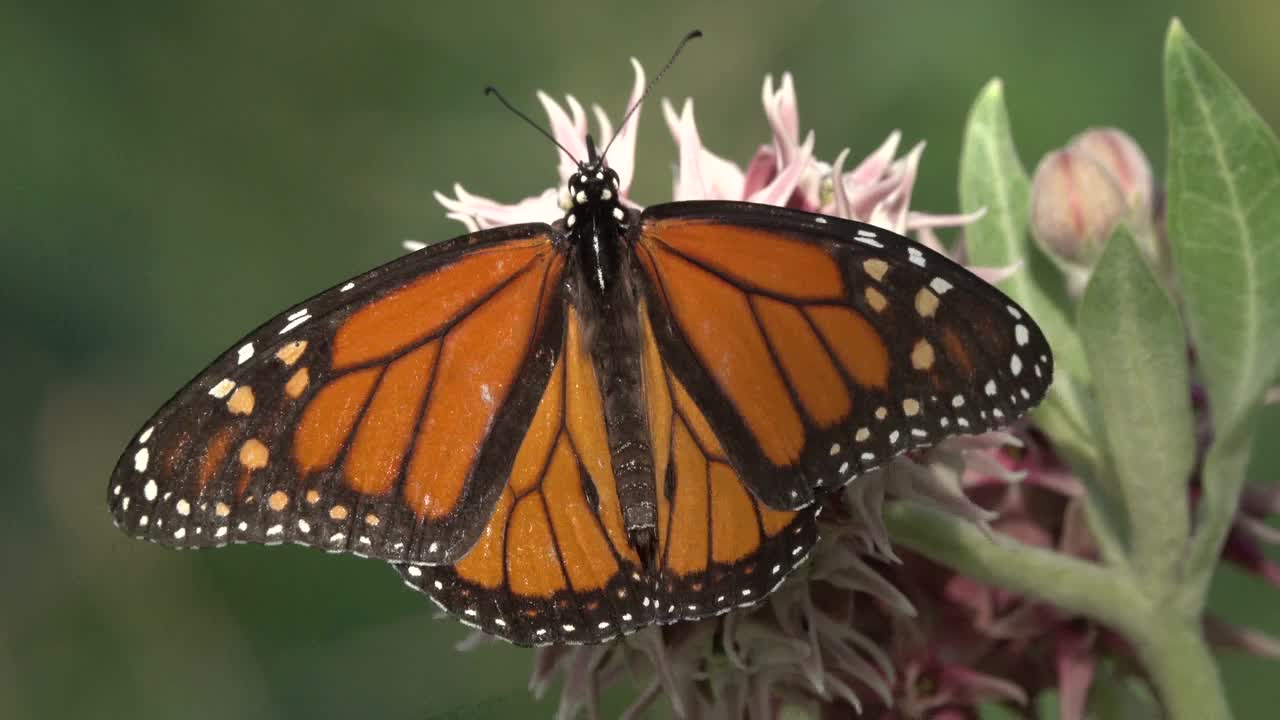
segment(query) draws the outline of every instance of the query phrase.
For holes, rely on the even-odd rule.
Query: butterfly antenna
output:
[[[518,109],[504,97],[502,93],[492,86],[487,86],[484,91],[486,96],[493,95],[510,111],[523,120],[530,126],[542,134],[576,163],[580,165],[582,164],[571,152],[560,143],[556,139],[550,132],[538,124],[527,115]]]
[[[601,154],[602,158],[607,155],[609,149],[620,134],[639,107],[666,72],[670,69],[686,45],[694,39],[702,37],[703,33],[695,29],[687,34],[678,44],[668,61],[647,85],[642,93],[627,111],[613,136]]]

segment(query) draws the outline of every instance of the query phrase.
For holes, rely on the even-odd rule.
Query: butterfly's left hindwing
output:
[[[526,224],[477,233],[403,257],[310,299],[244,338],[167,403],[133,440],[112,474],[107,497],[115,522],[130,534],[175,547],[205,547],[237,542],[294,542],[397,561],[438,563],[455,561],[476,541],[489,518],[522,435],[559,354],[564,258],[548,226]]]
[[[634,243],[650,318],[664,360],[687,389],[753,494],[779,510],[803,507],[813,501],[815,488],[836,487],[905,451],[930,445],[949,435],[975,433],[1007,425],[1042,400],[1052,379],[1052,354],[1039,328],[1013,301],[954,262],[900,235],[860,223],[768,206],[731,202],[680,202],[646,209]]]
[[[611,460],[600,388],[585,342],[582,319],[570,308],[559,341],[562,350],[538,401],[535,415],[521,438],[512,471],[502,478],[500,496],[477,543],[455,564],[430,567],[400,564],[396,567],[409,586],[430,595],[441,607],[465,623],[522,645],[599,642],[653,623],[656,606],[650,580],[643,576],[638,556],[629,543]]]

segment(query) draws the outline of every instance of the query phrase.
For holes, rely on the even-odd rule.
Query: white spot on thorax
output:
[[[1013,375],[1018,376],[1022,370],[1022,362],[1020,358],[1017,354],[1012,354],[1010,361],[1010,369]]]
[[[147,501],[154,501],[158,495],[158,487],[156,483],[153,479],[149,479],[143,488],[144,496]]]
[[[984,392],[989,396],[995,397],[997,391],[997,387],[994,380],[989,380],[984,387]]]
[[[134,463],[135,471],[140,472],[144,472],[147,467],[149,459],[149,450],[145,447],[137,451],[134,458]]]
[[[176,509],[179,515],[188,516],[190,512],[190,503],[185,499],[179,499],[176,505]]]

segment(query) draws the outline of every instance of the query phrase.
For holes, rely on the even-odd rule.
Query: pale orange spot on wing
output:
[[[888,351],[881,337],[862,315],[843,307],[825,306],[805,308],[828,344],[854,380],[864,387],[887,388],[890,363]]]
[[[255,438],[250,438],[243,443],[239,452],[239,461],[247,470],[252,471],[260,469],[264,467],[268,464],[269,456],[268,448],[259,440]]]
[[[939,298],[931,291],[927,288],[921,288],[916,294],[914,302],[917,313],[922,317],[929,318],[934,316],[940,304]]]
[[[387,369],[355,433],[351,448],[345,462],[344,480],[351,489],[366,495],[381,495],[391,489],[402,468],[404,455],[408,448],[439,348],[439,342],[432,342],[393,362]]]
[[[887,273],[889,267],[886,261],[879,259],[868,259],[863,262],[863,268],[872,278],[878,282],[882,281]]]
[[[687,575],[705,570],[709,559],[708,526],[707,461],[682,423],[675,426],[674,461],[677,479],[671,510],[670,533],[666,548],[667,566],[678,575]]]
[[[568,331],[565,352],[567,390],[566,425],[582,463],[595,485],[599,499],[600,515],[612,545],[621,554],[635,562],[639,562],[626,534],[605,423],[603,403],[592,360],[583,343],[579,318],[571,308],[568,318]]]
[[[656,240],[751,287],[799,299],[818,300],[834,300],[843,296],[844,289],[838,265],[821,247],[775,231],[760,230],[703,220],[661,220],[647,224],[643,238],[651,244]]]
[[[454,567],[459,576],[482,587],[493,589],[502,585],[504,574],[504,544],[508,519],[514,500],[510,489],[501,494],[487,525],[477,542]]]
[[[286,366],[292,366],[301,356],[309,344],[304,340],[299,340],[290,342],[280,348],[274,356]]]
[[[935,355],[933,347],[927,340],[922,338],[915,343],[911,355],[912,366],[918,370],[927,370],[931,368],[935,360]]]
[[[206,447],[200,462],[200,467],[197,477],[197,493],[201,491],[221,467],[229,451],[233,434],[232,428],[224,427],[213,436]]]
[[[286,383],[285,387],[285,391],[288,396],[294,399],[299,398],[306,389],[309,383],[309,371],[307,367],[302,367],[293,374]]]
[[[780,511],[770,508],[763,503],[757,502],[757,507],[760,512],[762,524],[766,536],[771,537],[775,536],[785,528],[795,517],[797,513],[793,511]]]
[[[247,415],[251,414],[255,406],[255,397],[252,389],[248,386],[239,386],[231,395],[227,401],[226,405],[228,409],[232,414],[241,415]]]
[[[404,491],[406,500],[419,516],[436,519],[452,513],[496,413],[508,395],[530,343],[542,279],[540,272],[525,272],[465,318],[444,337],[435,384],[408,469]]]
[[[288,494],[280,490],[275,490],[268,498],[268,505],[271,510],[278,512],[283,510],[288,504]]]
[[[550,525],[544,509],[541,495],[535,492],[525,496],[515,505],[508,530],[507,549],[507,565],[508,583],[513,593],[520,596],[545,598],[566,587],[565,581],[555,547]]]
[[[543,488],[543,492],[560,552],[570,583],[575,591],[602,589],[618,572],[618,565],[610,549],[610,545],[586,500],[576,459],[563,439],[555,450]]]
[[[294,441],[294,456],[302,475],[330,466],[336,458],[377,378],[378,369],[368,368],[339,378],[324,386],[311,400],[304,411]]]
[[[507,486],[519,496],[535,488],[542,478],[542,474],[562,426],[564,361],[563,356],[556,364],[528,429],[517,452]]]
[[[821,427],[827,427],[848,415],[853,405],[843,380],[828,353],[800,310],[790,305],[760,296],[753,296],[752,301],[780,362],[808,415]]]
[[[864,289],[864,294],[867,302],[875,312],[882,312],[888,305],[888,301],[882,293],[875,288],[869,286]]]
[[[736,473],[727,465],[715,462],[711,467],[711,486],[712,558],[719,563],[732,563],[745,557],[758,549],[760,542],[759,531],[751,499]]]
[[[375,360],[408,347],[438,331],[457,318],[460,312],[477,302],[495,288],[534,261],[539,253],[549,251],[549,237],[540,236],[527,241],[507,243],[491,249],[476,252],[435,270],[363,308],[351,316],[339,329],[334,338],[332,358],[333,368],[338,369]]]

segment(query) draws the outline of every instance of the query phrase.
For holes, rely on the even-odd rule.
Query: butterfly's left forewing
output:
[[[948,435],[980,432],[1008,424],[1043,399],[1052,378],[1052,354],[1038,327],[1013,301],[954,262],[895,233],[860,223],[773,207],[731,202],[685,202],[651,207],[643,214],[635,245],[649,316],[661,355],[699,409],[752,493],[776,509],[795,509],[810,504],[816,488],[835,487],[905,451],[934,444]]]
[[[560,299],[564,258],[546,225],[525,225],[477,233],[399,259],[312,298],[245,337],[171,399],[135,437],[112,474],[107,497],[116,523],[131,534],[175,547],[205,547],[237,542],[294,542],[397,561],[440,563],[456,560],[477,540],[488,519],[517,446],[559,353],[558,334],[563,321]]]

